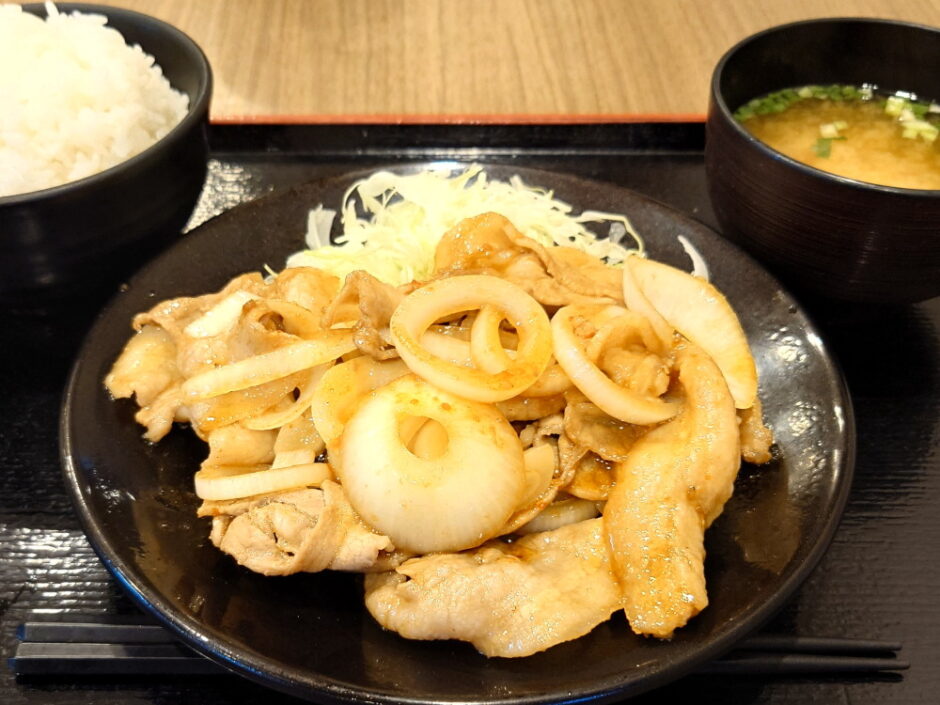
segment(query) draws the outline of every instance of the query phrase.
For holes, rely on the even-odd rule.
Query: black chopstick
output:
[[[215,675],[227,672],[224,668],[212,661],[182,647],[170,643],[157,644],[77,643],[23,642],[17,646],[14,656],[10,660],[10,667],[19,676],[64,676],[139,675],[157,676],[174,675]]]
[[[902,645],[896,642],[856,639],[817,637],[805,637],[785,635],[757,635],[748,638],[736,645],[735,650],[822,654],[874,654],[894,652],[901,650]]]
[[[180,644],[168,631],[155,624],[105,624],[94,621],[71,621],[67,622],[28,622],[21,625],[17,633],[20,640],[13,657],[9,659],[10,668],[18,675],[213,675],[230,672],[221,666]],[[894,642],[826,637],[798,637],[786,635],[757,635],[740,642],[730,654],[697,668],[696,674],[760,675],[862,674],[906,670],[911,664],[896,658],[901,645]]]
[[[21,642],[46,643],[56,642],[67,643],[99,643],[132,644],[155,643],[173,643],[177,641],[166,629],[157,624],[132,624],[84,622],[27,622],[18,626],[17,635]]]
[[[910,667],[910,663],[890,658],[885,658],[833,655],[789,653],[758,653],[734,652],[728,656],[703,665],[696,670],[696,674],[719,675],[789,675],[871,673],[905,670]]]

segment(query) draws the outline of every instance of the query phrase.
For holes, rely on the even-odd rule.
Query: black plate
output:
[[[743,467],[733,498],[707,536],[709,607],[669,643],[635,637],[620,614],[582,638],[525,659],[486,659],[462,642],[410,642],[380,628],[364,610],[359,576],[329,573],[268,579],[245,570],[208,544],[208,520],[196,520],[191,476],[205,454],[205,446],[186,429],[176,430],[156,446],[142,442],[131,401],[111,402],[101,382],[129,335],[131,316],[168,297],[212,292],[243,271],[282,266],[286,255],[302,247],[307,210],[320,202],[335,208],[355,174],[313,182],[236,208],[199,227],[140,272],[103,312],[84,343],[67,388],[61,420],[63,472],[87,535],[106,566],[139,603],[195,649],[260,683],[316,701],[533,703],[628,697],[675,679],[720,654],[769,618],[804,580],[827,548],[846,500],[853,466],[854,424],[848,395],[838,370],[814,327],[788,293],[752,260],[704,226],[664,206],[617,186],[534,170],[491,166],[487,172],[501,179],[518,172],[528,183],[547,186],[577,208],[627,212],[655,258],[685,267],[689,266],[676,236],[684,235],[709,262],[713,279],[739,312],[757,358],[767,418],[776,432],[780,458],[762,469]]]

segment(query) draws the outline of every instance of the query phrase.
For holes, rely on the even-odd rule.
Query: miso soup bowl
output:
[[[147,149],[112,167],[76,181],[38,191],[0,197],[0,307],[21,311],[58,305],[97,290],[112,290],[123,278],[180,235],[195,206],[204,184],[208,161],[208,117],[212,86],[212,73],[206,56],[193,40],[172,25],[140,13],[116,7],[62,2],[55,4],[61,14],[77,11],[107,16],[109,26],[119,31],[129,45],[138,45],[155,60],[172,86],[189,97],[189,110],[180,123]],[[46,18],[46,7],[39,3],[23,5],[24,11]]]
[[[744,39],[725,54],[713,73],[706,129],[706,171],[712,204],[723,233],[756,257],[796,290],[837,300],[892,303],[921,301],[940,294],[940,190],[916,190],[871,184],[830,174],[786,157],[749,134],[731,114],[747,101],[778,89],[813,84],[873,84],[887,93],[901,90],[916,93],[919,98],[940,101],[940,29],[894,21],[842,18],[805,21],[774,27]]]

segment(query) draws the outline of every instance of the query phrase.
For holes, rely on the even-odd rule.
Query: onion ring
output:
[[[392,340],[402,359],[410,369],[428,382],[466,399],[484,402],[501,401],[515,396],[534,383],[546,368],[552,352],[551,331],[547,315],[541,305],[521,288],[505,280],[485,275],[464,275],[435,281],[406,296],[392,316],[390,326]],[[488,303],[500,309],[519,334],[519,344],[516,356],[505,370],[495,374],[461,366],[435,356],[421,345],[421,337],[431,324],[447,315],[480,307]]]
[[[431,385],[411,373],[376,390],[347,422],[341,443],[341,461],[336,469],[351,504],[367,524],[390,538],[397,548],[418,553],[460,550],[481,544],[496,535],[516,508],[527,490],[522,445],[510,423],[491,405],[466,400]],[[410,416],[426,417],[438,422],[447,433],[447,447],[438,457],[422,458],[409,451],[401,439],[400,421]]]
[[[472,359],[477,368],[491,374],[497,374],[504,371],[512,364],[512,360],[503,348],[500,333],[500,325],[505,315],[498,309],[488,303],[481,307],[471,326],[470,351]]]

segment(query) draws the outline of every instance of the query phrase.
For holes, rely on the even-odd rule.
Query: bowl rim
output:
[[[120,7],[89,3],[57,2],[56,6],[61,14],[76,12],[102,15],[107,18],[109,28],[112,16],[140,23],[148,23],[157,27],[159,31],[169,36],[181,46],[190,49],[196,60],[196,66],[200,79],[200,85],[182,120],[155,142],[136,154],[103,170],[75,180],[47,188],[4,196],[0,195],[0,208],[50,200],[76,189],[107,182],[125,170],[148,160],[168,143],[177,141],[203,120],[203,114],[207,115],[213,89],[213,76],[210,63],[202,48],[187,34],[173,25],[151,15]],[[45,11],[44,3],[39,2],[22,4],[23,11],[34,14],[33,10]],[[155,60],[155,65],[162,69]]]
[[[908,21],[879,18],[846,16],[805,19],[772,26],[749,35],[734,44],[720,58],[713,71],[710,83],[710,95],[712,104],[736,134],[757,150],[801,172],[807,176],[824,181],[830,181],[847,187],[914,198],[937,199],[940,195],[940,189],[914,189],[873,183],[839,175],[812,166],[788,156],[755,137],[735,119],[720,89],[721,80],[728,62],[744,47],[766,36],[803,26],[849,23],[896,26],[925,31],[936,35],[940,42],[940,28]],[[705,123],[711,122],[712,113],[711,109]],[[931,99],[940,100],[940,96]]]

